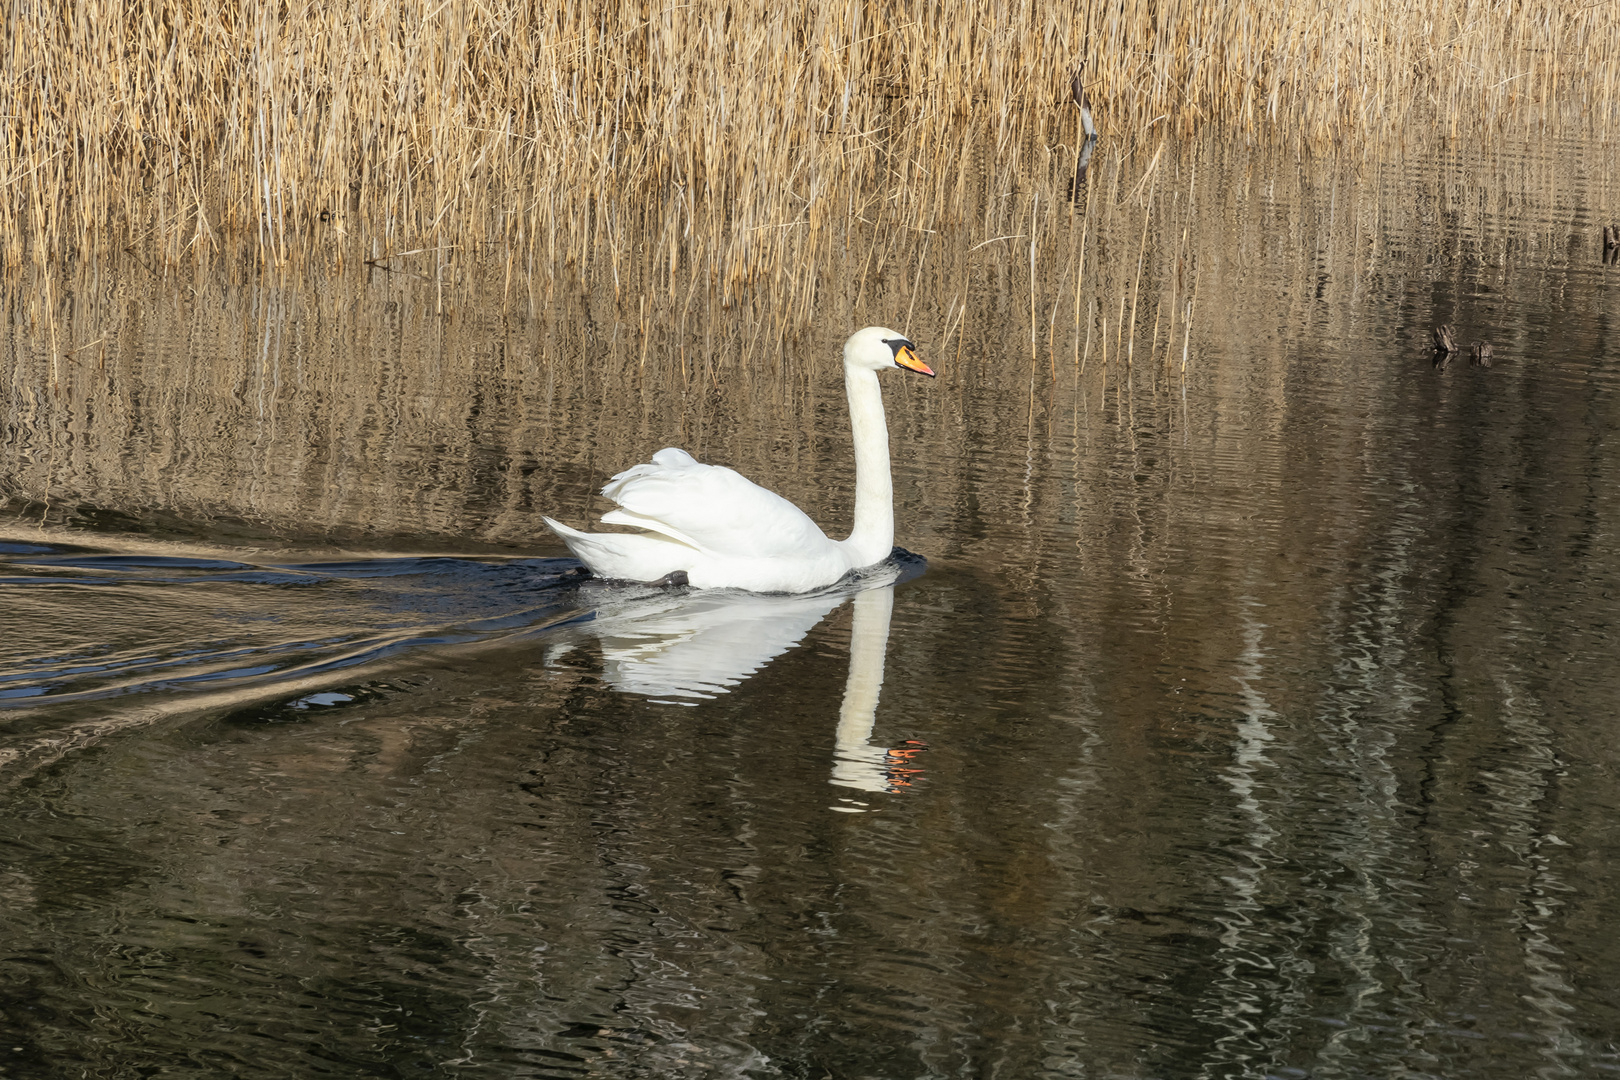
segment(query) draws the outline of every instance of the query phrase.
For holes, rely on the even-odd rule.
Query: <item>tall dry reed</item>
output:
[[[1077,133],[1068,80],[1079,63],[1104,137],[1121,144],[1152,130],[1283,131],[1311,141],[1445,129],[1449,134],[1583,115],[1606,125],[1616,114],[1620,25],[1610,4],[1554,0],[1526,7],[1476,0],[1283,0],[1084,0],[1079,6],[1015,0],[771,3],[760,0],[517,3],[512,0],[300,0],[219,5],[192,0],[9,0],[0,63],[0,263],[12,268],[129,247],[160,264],[227,256],[278,264],[369,259],[445,282],[474,259],[496,264],[509,282],[656,262],[672,294],[693,268],[728,302],[765,280],[802,314],[813,298],[794,271],[843,239],[842,224],[878,221],[924,229],[961,215],[964,173],[1014,163],[1020,154],[1070,155]]]

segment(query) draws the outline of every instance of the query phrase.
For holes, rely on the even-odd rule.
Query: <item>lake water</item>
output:
[[[225,267],[166,277],[134,259],[10,287],[0,365],[0,1075],[24,1077],[1558,1077],[1620,1074],[1620,267],[1603,262],[1601,228],[1620,217],[1615,148],[1592,138],[1550,137],[1526,145],[1421,147],[1339,158],[1215,145],[1098,153],[1077,205],[1058,167],[980,168],[962,221],[854,230],[793,280],[816,322],[795,330],[765,300],[718,296],[627,265],[537,294],[475,269],[452,282],[349,264],[278,279]],[[841,536],[853,484],[836,350],[846,333],[870,322],[904,328],[940,379],[886,376],[900,545],[893,563],[818,595],[787,599],[586,582],[538,516],[586,524],[606,476],[673,443],[785,493]],[[1493,344],[1492,364],[1434,363],[1430,330]]]

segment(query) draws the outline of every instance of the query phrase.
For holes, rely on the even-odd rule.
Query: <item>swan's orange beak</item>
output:
[[[935,377],[935,373],[917,357],[909,345],[903,345],[895,352],[895,360],[896,364],[906,369],[924,374],[930,377]]]

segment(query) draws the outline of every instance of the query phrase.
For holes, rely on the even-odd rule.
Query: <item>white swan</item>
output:
[[[681,449],[663,448],[650,463],[637,465],[613,477],[601,492],[619,506],[603,516],[602,522],[647,530],[639,533],[583,533],[549,518],[543,519],[581,561],[600,577],[641,582],[684,581],[697,588],[735,588],[761,592],[805,592],[832,584],[852,570],[874,565],[889,556],[893,546],[893,506],[887,431],[876,372],[897,366],[931,376],[935,373],[915,356],[914,345],[897,331],[870,326],[852,335],[844,345],[845,380],[854,442],[856,473],[854,528],[847,540],[832,541],[795,505],[728,468],[701,464]]]

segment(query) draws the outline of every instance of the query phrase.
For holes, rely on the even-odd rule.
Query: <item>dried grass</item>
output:
[[[963,178],[976,169],[1016,178],[1028,155],[1069,156],[1077,129],[1068,80],[1079,62],[1105,140],[1219,127],[1237,133],[1280,132],[1312,142],[1443,129],[1449,135],[1583,116],[1605,125],[1616,115],[1620,22],[1606,3],[1552,0],[1532,9],[1475,0],[1287,0],[1279,5],[1203,0],[1036,5],[1025,0],[769,3],[755,0],[528,5],[502,0],[359,0],[223,6],[191,0],[10,0],[0,79],[0,262],[10,269],[131,247],[158,265],[219,258],[335,267],[362,257],[447,282],[474,261],[495,265],[509,284],[598,271],[617,281],[631,264],[657,265],[672,296],[692,267],[730,303],[762,282],[801,320],[815,297],[797,269],[818,262],[851,223],[879,221],[924,230],[966,214]]]

